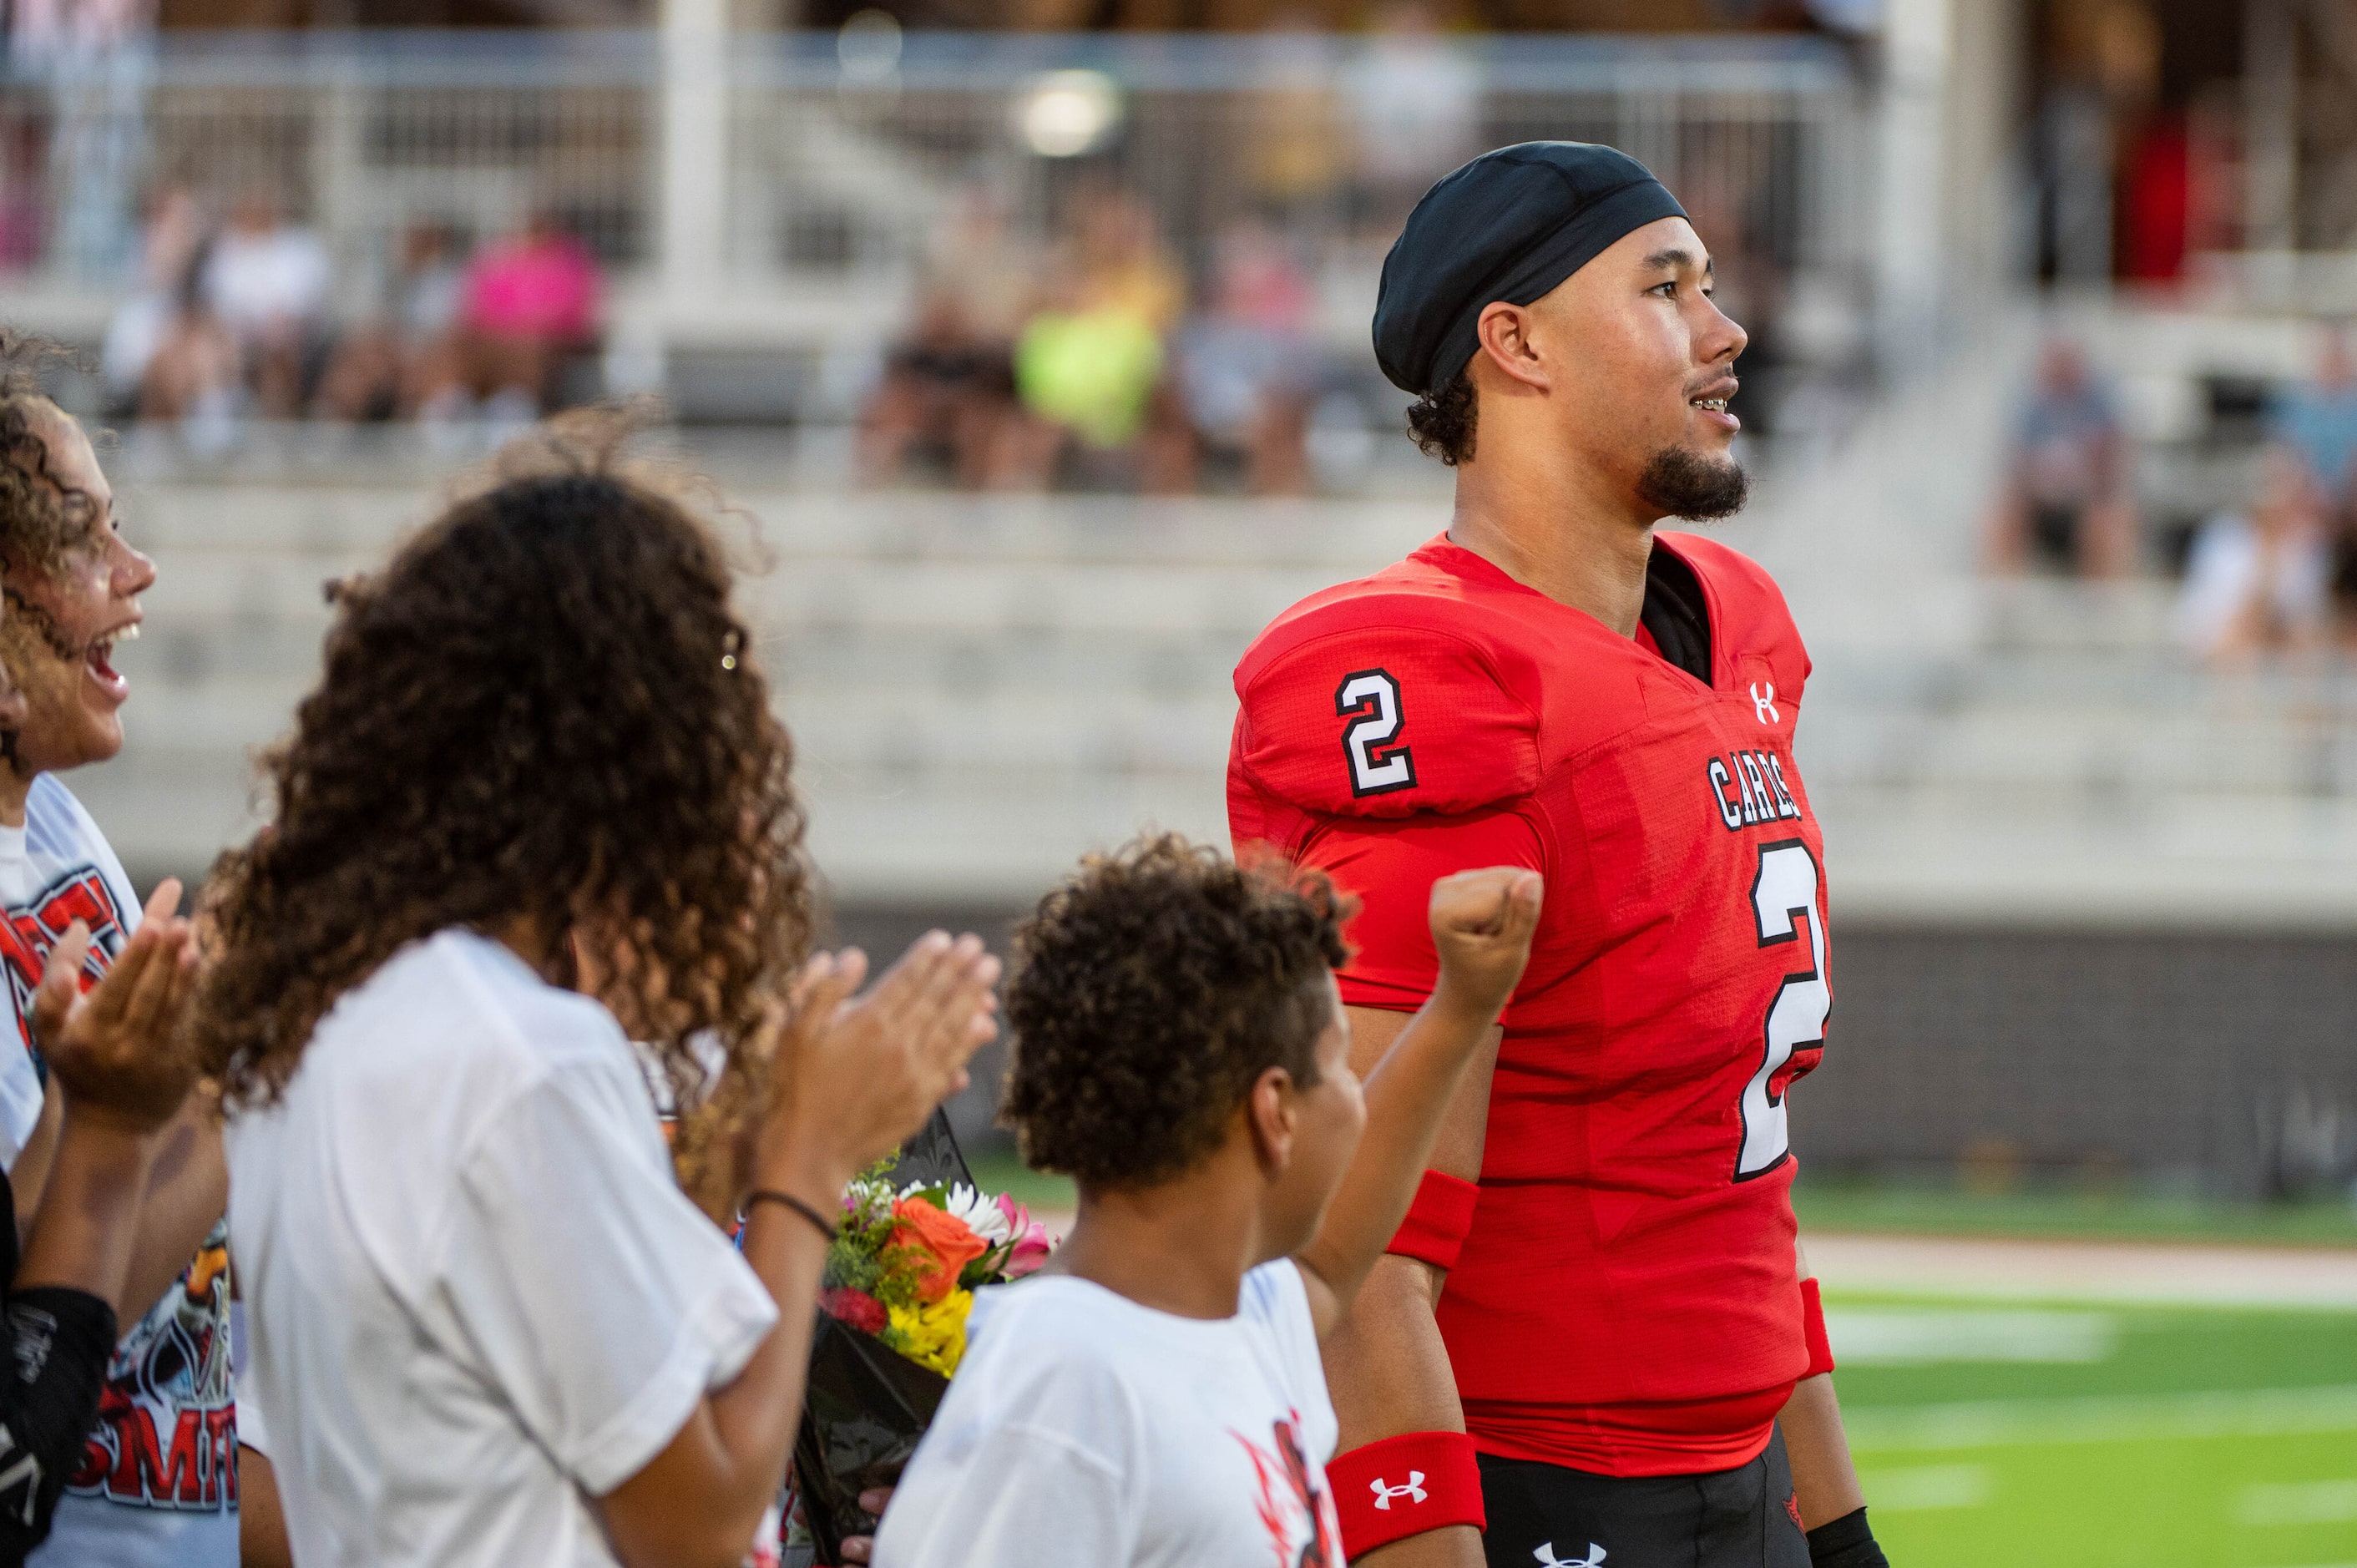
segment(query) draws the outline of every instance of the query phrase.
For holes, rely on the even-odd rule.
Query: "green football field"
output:
[[[1900,1568],[2357,1568],[2357,1310],[2122,1305],[2097,1299],[1946,1299],[1899,1281],[1886,1295],[1828,1287],[1827,1312],[1842,1368],[1835,1376],[1877,1530]],[[2262,1207],[2069,1193],[1975,1197],[1950,1190],[1805,1184],[1794,1193],[1804,1235],[2090,1243],[2182,1244],[2182,1277],[2196,1283],[2245,1258],[2233,1244],[2266,1243],[2344,1259],[2357,1241],[2357,1216],[2346,1203]],[[975,1162],[985,1186],[1010,1187],[1046,1209],[1069,1211],[1071,1187],[998,1153]],[[2091,1252],[2090,1282],[2104,1272]]]
[[[1986,1568],[1990,1563],[2179,1568],[2295,1568],[2357,1564],[2357,1313],[1942,1301],[1828,1294],[1828,1312],[1843,1369],[1835,1375],[1877,1530],[1897,1568]]]

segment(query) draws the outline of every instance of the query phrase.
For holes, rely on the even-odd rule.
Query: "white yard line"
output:
[[[2357,1310],[2357,1249],[2316,1249],[1882,1236],[1811,1233],[1803,1238],[1812,1268],[1828,1289],[1935,1296],[2255,1306],[2296,1306]]]
[[[1907,1407],[1846,1407],[1843,1420],[1853,1445],[1861,1452],[1932,1451],[2026,1444],[2062,1444],[2357,1431],[2357,1384],[2317,1388],[1979,1402]]]
[[[2357,1310],[2357,1249],[2255,1247],[2164,1243],[2018,1240],[1810,1232],[1803,1237],[1811,1267],[1830,1290],[1936,1297],[2132,1304],[2307,1307]],[[1071,1210],[1033,1209],[1052,1237],[1067,1235],[1075,1218]]]

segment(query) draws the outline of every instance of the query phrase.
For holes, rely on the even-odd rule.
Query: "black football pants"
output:
[[[1658,1477],[1612,1477],[1537,1462],[1478,1455],[1488,1520],[1484,1540],[1488,1568],[1810,1568],[1810,1547],[1791,1505],[1794,1488],[1779,1427],[1762,1454],[1746,1466],[1720,1472]]]

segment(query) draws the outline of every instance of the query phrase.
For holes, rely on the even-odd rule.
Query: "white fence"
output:
[[[1316,36],[729,35],[658,32],[174,34],[100,58],[10,60],[0,72],[0,300],[34,324],[91,339],[133,261],[142,201],[167,185],[190,189],[216,214],[258,192],[322,234],[337,266],[339,314],[351,319],[382,309],[404,231],[428,222],[479,242],[551,212],[588,240],[615,277],[609,335],[648,364],[672,350],[817,350],[871,342],[892,327],[919,271],[954,263],[955,216],[986,209],[1034,242],[1068,228],[1074,202],[1113,188],[1143,200],[1183,266],[1200,274],[1223,230],[1247,218],[1280,231],[1316,275],[1329,338],[1363,352],[1365,308],[1384,243],[1420,184],[1480,147],[1539,136],[1607,140],[1642,156],[1678,189],[1779,303],[1801,292],[1864,319],[1872,277],[1868,106],[1845,52],[1818,39],[1499,37],[1415,44]]]

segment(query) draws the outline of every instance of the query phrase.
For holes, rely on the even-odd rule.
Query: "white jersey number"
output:
[[[1394,743],[1405,723],[1399,684],[1386,671],[1376,669],[1351,672],[1344,677],[1335,696],[1337,715],[1356,720],[1344,730],[1343,740],[1354,797],[1366,797],[1415,787],[1416,778],[1410,746]]]
[[[1790,1152],[1785,1101],[1770,1084],[1799,1047],[1821,1047],[1832,1000],[1827,982],[1825,938],[1817,907],[1819,867],[1802,840],[1786,840],[1761,845],[1751,897],[1761,949],[1798,941],[1806,931],[1810,966],[1785,977],[1765,1015],[1763,1059],[1743,1090],[1740,1106],[1743,1137],[1734,1179],[1740,1182],[1765,1174],[1786,1161]]]

